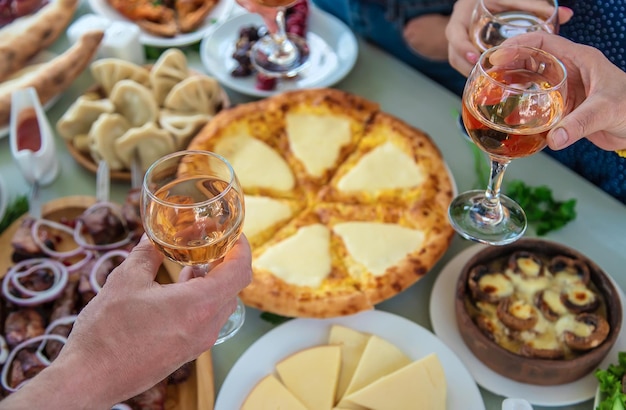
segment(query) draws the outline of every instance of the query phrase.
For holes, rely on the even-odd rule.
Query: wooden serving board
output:
[[[211,352],[207,351],[198,358],[190,378],[184,383],[168,387],[166,410],[213,410],[215,397],[213,371]],[[81,214],[84,210],[96,202],[96,198],[89,196],[71,196],[53,200],[42,205],[42,214],[44,218],[51,220],[58,221],[62,218],[74,218]],[[0,236],[0,278],[4,277],[7,271],[13,264],[11,260],[12,249],[11,241],[16,231],[27,215],[23,215],[5,230]],[[177,280],[179,271],[173,263],[170,269],[161,268],[156,279],[161,283],[170,283]]]

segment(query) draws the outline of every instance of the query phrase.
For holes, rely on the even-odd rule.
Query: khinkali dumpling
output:
[[[186,148],[191,138],[196,134],[199,129],[212,119],[213,116],[206,114],[183,114],[162,110],[159,117],[159,125],[173,136],[176,149],[179,150]]]
[[[127,120],[122,115],[115,113],[110,114],[102,114],[93,124],[89,132],[88,136],[90,151],[92,157],[97,164],[101,159],[107,162],[111,170],[120,170],[125,168],[125,164],[121,160],[117,154],[115,145],[115,141],[127,132],[130,126]]]
[[[115,140],[115,148],[117,155],[129,170],[133,160],[135,151],[137,151],[141,167],[145,172],[151,164],[163,156],[175,151],[174,142],[169,132],[160,128],[154,123],[148,123],[140,127],[131,128],[119,138]]]
[[[128,120],[132,127],[136,127],[141,126],[149,122],[155,122],[158,118],[158,107],[150,90],[144,86],[131,80],[120,80],[113,88],[111,92],[110,99],[116,107],[116,111],[122,114]]]
[[[71,141],[76,136],[82,134],[87,134],[93,122],[103,113],[111,113],[115,111],[115,106],[109,99],[101,99],[95,100],[86,95],[77,98],[76,100],[68,109],[57,122],[56,127],[59,134],[66,140]]]
[[[153,92],[158,104],[162,106],[167,95],[174,86],[188,77],[188,68],[186,56],[180,49],[172,48],[164,52],[159,58],[150,71],[150,82]]]
[[[181,113],[198,113],[214,115],[223,104],[222,97],[222,90],[216,79],[203,75],[193,75],[175,85],[167,96],[164,103],[164,108]]]
[[[130,80],[148,87],[150,86],[149,71],[145,68],[133,63],[121,59],[113,58],[105,58],[93,62],[90,67],[92,74],[97,83],[101,86],[105,94],[109,96],[112,90],[117,83],[122,80]]]

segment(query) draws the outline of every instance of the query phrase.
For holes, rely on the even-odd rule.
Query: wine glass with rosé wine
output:
[[[184,266],[191,266],[195,278],[209,274],[211,263],[221,260],[238,239],[242,230],[244,215],[244,196],[238,180],[232,167],[223,157],[209,151],[179,151],[159,159],[150,166],[145,175],[141,192],[141,213],[145,231],[152,242],[167,258]],[[245,316],[245,306],[238,298],[236,309],[219,333],[216,345],[232,337],[243,324]]]
[[[483,53],[469,75],[462,98],[462,117],[465,128],[472,141],[489,156],[491,165],[490,179],[486,190],[475,190],[462,193],[451,202],[448,212],[450,221],[455,230],[464,238],[492,245],[504,245],[515,241],[523,235],[528,224],[524,211],[516,202],[500,193],[504,173],[512,159],[530,156],[547,146],[546,135],[564,115],[567,93],[567,75],[565,67],[557,58],[546,52],[532,47],[516,45],[493,47]]]
[[[282,77],[293,77],[303,70],[308,65],[310,51],[305,38],[292,32],[287,33],[286,26],[286,13],[287,7],[291,6],[299,0],[249,0],[252,2],[265,7],[276,8],[276,13],[275,18],[277,28],[275,32],[269,32],[258,40],[252,47],[250,54],[250,60],[252,65],[261,73],[269,77],[279,78]]]
[[[499,45],[507,39],[520,34],[537,31],[544,31],[550,33],[558,33],[559,25],[557,0],[528,0],[513,2],[509,0],[478,0],[472,15],[470,26],[470,36],[474,44],[483,52],[492,47]]]

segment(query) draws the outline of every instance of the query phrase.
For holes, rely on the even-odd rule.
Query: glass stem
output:
[[[276,60],[273,62],[279,63],[284,65],[293,63],[297,57],[297,50],[287,36],[286,27],[286,7],[278,7],[275,19],[277,28],[277,31],[272,36],[277,46],[277,55],[269,59]]]
[[[491,219],[494,223],[498,223],[502,221],[504,215],[500,201],[500,196],[501,186],[505,172],[511,160],[502,159],[490,156],[491,165],[490,176],[487,188],[485,192],[485,200],[482,205],[483,205],[485,214],[484,217]]]

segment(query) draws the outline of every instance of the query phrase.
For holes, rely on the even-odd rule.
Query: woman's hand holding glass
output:
[[[468,78],[462,100],[463,108],[462,113],[464,126],[474,143],[490,156],[491,166],[490,180],[486,191],[471,191],[460,194],[450,203],[449,216],[453,227],[465,238],[493,245],[503,245],[519,239],[526,230],[527,224],[525,214],[519,205],[499,192],[505,171],[511,160],[531,155],[543,149],[547,145],[546,135],[559,122],[565,111],[567,98],[567,75],[564,65],[551,54],[535,48],[522,46],[502,46],[492,48],[483,53]]]

